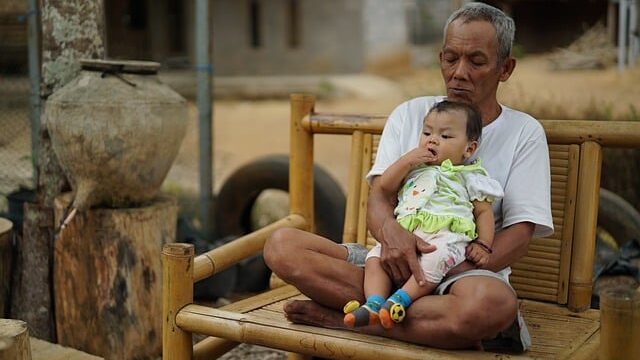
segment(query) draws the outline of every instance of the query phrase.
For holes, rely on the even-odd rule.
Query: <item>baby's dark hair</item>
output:
[[[427,116],[433,112],[441,112],[462,111],[466,116],[467,123],[466,130],[467,138],[471,141],[479,141],[482,131],[482,120],[479,112],[475,106],[469,104],[447,100],[442,101],[437,103],[431,108],[427,114]]]

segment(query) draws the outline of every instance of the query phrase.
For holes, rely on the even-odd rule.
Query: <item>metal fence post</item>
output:
[[[195,9],[196,13],[196,64],[198,87],[197,104],[199,116],[199,176],[200,182],[199,197],[200,201],[199,206],[203,234],[205,238],[211,240],[213,233],[213,225],[214,221],[213,214],[213,177],[212,173],[213,165],[212,151],[213,147],[212,130],[213,126],[212,113],[212,98],[211,94],[213,69],[210,59],[209,14],[209,0],[197,0]]]

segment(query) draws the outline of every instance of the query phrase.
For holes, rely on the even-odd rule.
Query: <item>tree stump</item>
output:
[[[0,218],[0,318],[5,317],[8,311],[8,306],[10,298],[11,278],[11,273],[13,253],[12,240],[11,238],[12,222],[4,218]]]
[[[31,352],[27,325],[24,321],[9,319],[0,319],[0,359],[31,360]]]
[[[58,342],[62,345],[68,346],[110,359],[132,359],[156,357],[161,353],[162,333],[162,275],[161,254],[163,245],[175,241],[177,217],[177,205],[175,199],[167,197],[159,197],[151,203],[141,207],[116,209],[99,208],[77,213],[70,223],[59,234],[54,246],[54,293]],[[71,200],[69,193],[56,198],[55,206],[56,224],[58,224]]]
[[[16,255],[13,267],[13,282],[11,306],[11,318],[24,320],[28,325],[31,336],[48,341],[55,341],[55,333],[54,314],[52,294],[52,276],[51,272],[52,260],[52,245],[53,213],[50,208],[32,203],[24,202],[24,215],[22,237],[17,237],[16,250]]]

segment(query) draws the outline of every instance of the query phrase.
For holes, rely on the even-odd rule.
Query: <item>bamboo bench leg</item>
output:
[[[193,279],[194,257],[194,246],[190,244],[176,243],[164,245],[162,254],[163,270],[163,359],[168,360],[188,360],[192,358],[193,353],[192,334],[181,329],[176,325],[175,318],[178,311],[184,306],[193,302]]]

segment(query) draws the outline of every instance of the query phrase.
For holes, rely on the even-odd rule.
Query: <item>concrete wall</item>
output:
[[[362,72],[370,64],[396,57],[408,56],[408,31],[406,19],[406,4],[416,0],[211,0],[210,4],[214,68],[217,75],[317,74]],[[128,16],[130,0],[110,0],[107,5],[107,26],[109,55],[116,58],[148,59],[178,66],[183,65],[180,60],[195,63],[195,31],[194,0],[186,0],[182,2],[181,14],[168,14],[170,0],[146,0],[147,18],[145,28],[134,28],[123,22]],[[252,45],[252,2],[258,9],[258,20],[259,46]],[[180,15],[182,28],[176,29],[175,17]],[[174,50],[176,37],[182,39],[178,50]],[[292,33],[296,35],[296,45],[292,47],[291,40]],[[291,19],[295,17],[297,28],[292,30]],[[291,11],[292,4],[297,4],[295,15]]]
[[[376,63],[385,62],[396,57],[407,56],[409,42],[408,39],[409,31],[407,19],[407,5],[411,2],[405,0],[401,1],[375,0],[363,0],[363,13],[362,20],[363,24],[364,46],[364,57],[367,64],[375,66]]]
[[[258,0],[260,11],[259,29],[261,45],[253,48],[251,41],[250,1],[226,0],[213,1],[213,15],[214,61],[217,75],[248,75],[320,73],[339,72],[354,72],[362,70],[364,53],[361,0],[327,0],[321,1],[299,0],[298,25],[299,46],[292,48],[289,44],[289,0]]]

